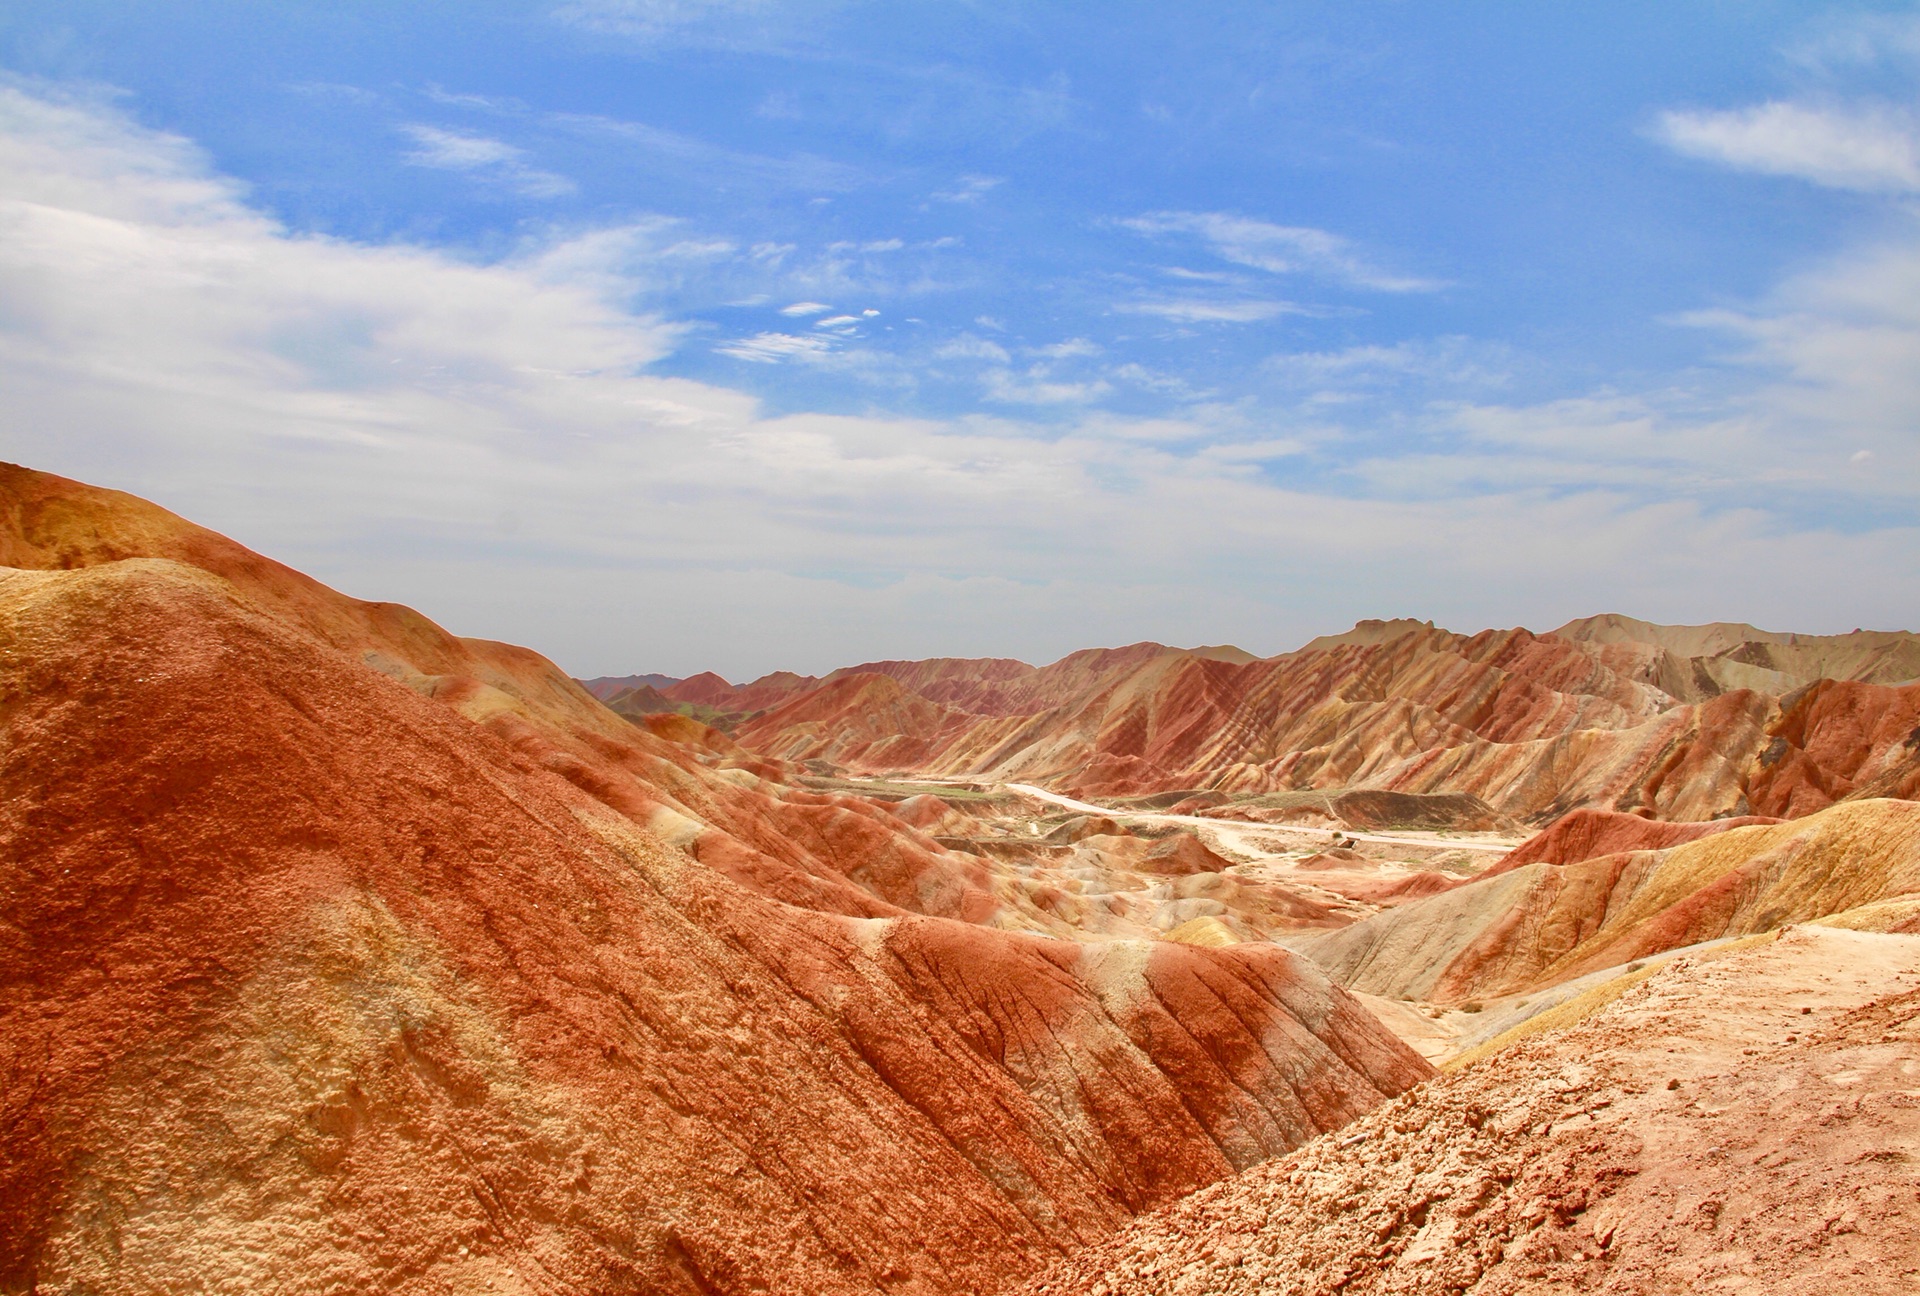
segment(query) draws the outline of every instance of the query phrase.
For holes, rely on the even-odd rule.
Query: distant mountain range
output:
[[[619,711],[681,710],[729,731],[743,744],[768,756],[852,772],[1039,782],[1076,794],[1127,797],[1186,792],[1224,813],[1284,810],[1260,798],[1316,789],[1470,794],[1515,820],[1543,823],[1578,806],[1677,819],[1804,814],[1850,796],[1913,796],[1920,778],[1920,637],[1905,631],[1825,636],[1775,633],[1744,625],[1664,626],[1613,614],[1577,620],[1543,635],[1520,629],[1460,635],[1417,620],[1371,621],[1265,660],[1227,646],[1180,650],[1151,643],[1078,652],[1042,668],[1006,658],[866,662],[818,678],[779,672],[737,687],[708,672],[662,687],[592,688]]]

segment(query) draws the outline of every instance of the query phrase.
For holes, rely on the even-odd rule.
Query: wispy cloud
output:
[[[554,113],[545,115],[542,120],[558,129],[622,141],[637,150],[670,160],[697,171],[703,170],[777,187],[842,193],[867,183],[867,176],[856,167],[807,154],[782,157],[730,149],[693,136],[643,123],[596,114]]]
[[[1802,179],[1825,187],[1872,192],[1920,192],[1920,126],[1911,112],[1883,106],[1847,108],[1778,101],[1727,111],[1668,111],[1658,119],[1657,137],[1676,152],[1743,170]]]
[[[1093,357],[1102,354],[1104,349],[1089,339],[1078,337],[1055,343],[1028,348],[1028,354],[1052,360]]]
[[[801,301],[781,308],[780,313],[790,317],[803,317],[828,313],[833,309],[832,305],[809,301]]]
[[[1033,366],[1021,375],[1007,369],[991,369],[982,378],[987,399],[1000,403],[1039,405],[1062,405],[1089,404],[1111,393],[1111,383],[1099,378],[1076,381],[1064,381],[1053,377],[1048,366]]]
[[[1188,297],[1150,299],[1118,302],[1111,307],[1116,313],[1151,316],[1179,323],[1249,323],[1263,321],[1287,314],[1307,313],[1305,308],[1286,301],[1214,299]]]
[[[1351,386],[1416,379],[1424,383],[1496,387],[1508,382],[1513,358],[1504,348],[1457,335],[1388,345],[1366,344],[1330,351],[1292,352],[1271,356],[1262,367],[1289,383],[1305,385],[1335,383]]]
[[[465,173],[518,194],[535,198],[558,198],[576,192],[577,186],[565,177],[526,165],[524,150],[494,138],[415,123],[400,128],[415,144],[402,158],[410,165]]]
[[[988,361],[1004,366],[1010,363],[1011,356],[1005,348],[989,340],[968,334],[963,334],[940,345],[934,353],[937,358],[948,359],[976,359]]]
[[[1434,291],[1446,286],[1444,281],[1391,273],[1370,262],[1345,238],[1320,229],[1279,225],[1230,213],[1218,212],[1160,211],[1117,222],[1121,227],[1149,237],[1185,236],[1199,239],[1210,251],[1224,260],[1276,275],[1304,274],[1317,276],[1376,291],[1397,293]]]
[[[774,332],[763,332],[752,337],[724,343],[714,348],[720,354],[759,363],[778,363],[785,360],[816,358],[831,352],[832,344],[829,339],[816,335],[797,335]]]
[[[1808,69],[1827,76],[1885,64],[1920,66],[1920,13],[1865,14],[1855,12],[1836,14],[1816,23],[1805,36],[1789,45],[1785,52],[1790,59]]]
[[[779,7],[777,0],[568,0],[552,10],[555,18],[570,25],[650,41],[658,41],[719,25],[763,18]]]
[[[1114,379],[1145,391],[1184,402],[1204,399],[1213,393],[1198,390],[1181,377],[1155,370],[1137,363],[1126,363],[1113,368],[1109,374]]]
[[[980,175],[963,175],[952,185],[931,195],[937,201],[958,204],[971,204],[979,202],[983,197],[1004,182],[1004,177]]]

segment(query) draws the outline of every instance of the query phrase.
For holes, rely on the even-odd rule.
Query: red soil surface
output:
[[[1781,705],[1781,714],[1768,728],[1769,741],[1748,781],[1748,800],[1757,812],[1786,817],[1806,815],[1842,799],[1861,795],[1913,799],[1920,794],[1920,686],[1893,687],[1848,681],[1821,680],[1786,698]]]

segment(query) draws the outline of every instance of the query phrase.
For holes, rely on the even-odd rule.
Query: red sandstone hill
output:
[[[535,653],[448,635],[408,608],[358,602],[134,498],[7,466],[0,481],[0,1073],[0,1291],[986,1292],[1150,1209],[1343,1123],[1429,1074],[1425,1065],[1307,962],[1274,946],[1052,941],[981,926],[1006,903],[986,879],[880,806],[791,789],[781,767],[679,714],[622,721]]]
[[[1462,636],[1418,622],[1369,623],[1279,657],[1256,661],[1222,650],[1181,651],[1154,645],[1080,653],[1038,670],[999,660],[872,663],[792,691],[739,732],[747,746],[788,760],[826,759],[863,774],[908,767],[930,775],[1044,783],[1079,796],[1122,796],[1197,788],[1243,797],[1320,788],[1476,796],[1500,813],[1540,824],[1581,806],[1687,821],[1742,815],[1798,816],[1851,796],[1915,796],[1920,781],[1920,683],[1887,684],[1920,662],[1920,641],[1909,635],[1740,638],[1745,627],[1658,627],[1610,616],[1541,636],[1519,629]],[[866,695],[841,687],[847,677],[894,678],[910,695],[886,694],[884,723],[864,713]],[[1858,672],[1860,678],[1810,679],[1781,668]],[[1671,644],[1712,654],[1679,657]]]

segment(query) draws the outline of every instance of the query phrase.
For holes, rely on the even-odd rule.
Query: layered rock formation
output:
[[[1771,636],[1744,626],[1654,627],[1622,618],[1463,637],[1417,622],[1368,623],[1268,661],[1225,648],[1088,650],[1038,670],[1006,659],[868,663],[821,678],[618,677],[583,688],[528,650],[452,636],[405,607],[359,602],[132,497],[0,466],[0,1179],[0,1291],[290,1290],[971,1293],[997,1291],[1079,1251],[1045,1290],[1510,1290],[1529,1282],[1819,1281],[1873,1257],[1830,1221],[1813,1244],[1797,1234],[1849,1168],[1860,1234],[1891,1233],[1913,1217],[1890,1177],[1908,1133],[1774,1100],[1857,1072],[1896,1108],[1884,1045],[1912,1025],[1894,985],[1920,920],[1920,714],[1908,635]],[[1692,1213],[1731,1240],[1663,1245],[1676,1191],[1711,1180],[1733,1143],[1668,1097],[1700,1083],[1702,1104],[1810,1150],[1815,1172],[1780,1176],[1778,1138]],[[1411,1093],[1338,1144],[1324,1138],[1433,1074],[1367,1005],[1442,1058],[1469,1017],[1502,1060]],[[1763,1020],[1790,991],[1812,1012],[1751,1072]],[[1106,1243],[1128,1221],[1308,1143],[1305,1151]],[[1811,922],[1783,937],[1772,964],[1723,942]],[[1847,966],[1872,1004],[1847,1019],[1834,996]],[[1684,1173],[1636,1150],[1639,1136],[1684,1152]],[[1502,858],[1519,819],[1550,825]],[[1681,1089],[1646,1084],[1661,1055]]]
[[[532,652],[449,636],[407,608],[356,602],[138,500],[9,467],[0,483],[0,869],[8,903],[0,928],[0,1290],[789,1291],[987,1292],[1148,1209],[1337,1126],[1429,1074],[1425,1065],[1310,963],[1273,946],[1051,941],[927,913],[993,917],[1004,902],[959,874],[965,862],[878,804],[791,788],[786,771],[681,715],[619,719]]]

